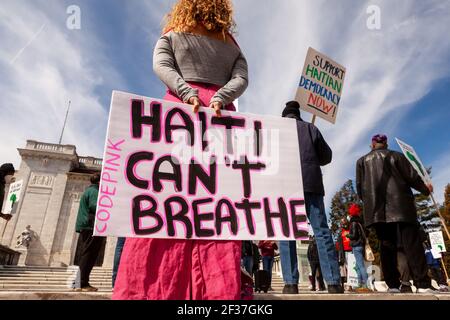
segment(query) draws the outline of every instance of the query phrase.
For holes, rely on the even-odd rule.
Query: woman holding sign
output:
[[[191,104],[195,113],[202,106],[213,108],[217,116],[221,116],[221,109],[236,111],[232,102],[244,92],[248,84],[248,72],[246,59],[230,33],[233,25],[231,0],[180,0],[173,8],[168,16],[163,36],[158,40],[154,52],[153,64],[155,72],[168,88],[165,100]],[[130,239],[126,241],[114,290],[113,299],[167,300],[206,299],[210,300],[214,299],[235,300],[240,298],[240,267],[241,241],[207,241],[164,239]]]

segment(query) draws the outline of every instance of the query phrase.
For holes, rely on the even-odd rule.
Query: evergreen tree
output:
[[[426,196],[419,193],[414,194],[415,200],[415,204],[416,204],[418,220],[426,232],[440,231],[442,228],[440,219],[436,209],[431,200],[429,196]],[[431,176],[432,169],[430,166],[427,170],[428,174]]]
[[[330,223],[330,228],[334,238],[337,239],[340,227],[340,222],[342,218],[347,217],[348,213],[348,209],[351,204],[354,203],[361,205],[361,203],[358,199],[357,194],[354,189],[352,180],[348,180],[341,188],[333,197],[331,203],[331,209],[329,221]]]
[[[423,194],[415,194],[415,204],[416,204],[418,220],[419,222],[427,233],[430,232],[437,231],[441,230],[441,224],[439,216],[436,209],[431,200],[429,196],[421,195]]]

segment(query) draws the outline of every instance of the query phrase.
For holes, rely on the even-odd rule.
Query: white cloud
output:
[[[100,62],[105,61],[100,44],[90,32],[82,30],[72,31],[65,28],[66,10],[61,3],[53,2],[51,6],[39,6],[37,2],[7,1],[0,8],[0,35],[3,43],[0,49],[0,73],[3,79],[0,83],[0,105],[2,117],[0,119],[0,162],[14,162],[17,166],[20,160],[16,148],[25,146],[25,139],[34,139],[57,144],[63,123],[68,101],[73,101],[68,123],[62,143],[77,145],[78,154],[101,156],[106,129],[107,115],[106,108],[99,101],[100,97],[95,92],[97,87],[112,81],[119,85],[121,81],[116,72]]]
[[[398,126],[412,104],[430,91],[437,79],[448,75],[450,68],[450,43],[445,26],[450,25],[450,3],[436,0],[395,2],[386,0],[365,2],[341,1],[337,4],[322,0],[313,1],[299,0],[234,0],[238,32],[238,40],[249,62],[250,72],[250,86],[240,101],[240,110],[247,112],[279,115],[285,102],[293,98],[308,46],[314,47],[347,67],[348,72],[336,126],[318,120],[317,124],[334,150],[334,162],[324,170],[327,193],[327,207],[332,194],[349,178],[353,178],[355,160],[368,151],[367,137],[376,132],[391,133]],[[106,128],[107,106],[102,106],[97,91],[98,87],[119,88],[126,87],[120,74],[109,66],[109,55],[104,48],[104,40],[97,38],[94,29],[71,31],[65,28],[66,8],[59,2],[46,2],[24,1],[3,1],[0,7],[0,74],[2,78],[0,85],[0,162],[13,161],[18,165],[19,159],[16,148],[24,145],[26,138],[57,142],[63,121],[68,99],[73,101],[68,127],[63,142],[76,144],[79,154],[101,156]],[[145,30],[148,43],[160,33],[163,16],[175,1],[131,1],[124,4],[121,23],[126,29],[125,42],[139,31]],[[371,31],[366,28],[366,8],[370,3],[381,7],[381,31]],[[433,171],[441,174],[435,179],[436,189],[450,180],[447,155],[443,154],[434,164]]]
[[[335,5],[325,1],[283,1],[274,2],[259,1],[257,7],[254,1],[235,2],[238,16],[240,40],[249,62],[251,71],[250,87],[240,102],[243,112],[280,114],[285,102],[293,98],[308,46],[325,53],[347,67],[346,83],[337,122],[334,126],[319,120],[317,124],[334,151],[333,163],[324,169],[324,178],[327,191],[326,206],[334,193],[347,179],[354,177],[354,166],[357,158],[368,152],[368,137],[371,133],[384,132],[389,134],[399,124],[411,105],[429,92],[436,80],[448,75],[450,63],[450,43],[445,26],[450,25],[450,2],[430,1],[425,4],[418,1],[399,2],[385,1],[362,2],[342,1]],[[378,4],[381,9],[381,30],[373,31],[366,29],[366,9],[369,4]],[[450,180],[448,172],[443,179]],[[303,116],[308,121],[310,116]]]

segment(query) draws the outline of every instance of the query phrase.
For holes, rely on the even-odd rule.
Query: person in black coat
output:
[[[251,241],[245,240],[247,241],[242,241],[241,263],[241,264],[244,268],[249,274],[250,275],[252,275],[253,267],[253,254],[254,256],[253,249],[253,242]]]
[[[372,138],[371,152],[359,159],[356,165],[356,185],[358,195],[364,204],[364,218],[365,226],[374,228],[380,241],[380,254],[382,269],[387,284],[390,289],[398,289],[400,285],[400,277],[397,267],[397,248],[402,247],[406,256],[414,283],[420,293],[432,292],[431,281],[427,273],[427,266],[417,222],[417,215],[412,188],[428,196],[433,189],[431,185],[426,185],[413,167],[403,154],[388,149],[387,136],[379,134]]]
[[[3,205],[5,194],[5,186],[7,182],[6,180],[8,176],[13,176],[15,173],[15,169],[12,163],[7,163],[0,166],[0,214],[0,218],[7,220],[7,221],[11,219],[11,215],[3,214],[1,210],[3,210]]]
[[[320,269],[320,263],[316,240],[313,236],[308,246],[307,253],[307,257],[310,265],[312,277],[311,281],[312,287],[311,291],[316,291],[316,282],[318,282],[319,286],[319,291],[323,291],[325,290],[325,286],[322,275]]]
[[[261,257],[258,246],[254,243],[252,241],[253,253],[253,266],[252,271],[253,271],[252,275],[255,275],[258,270],[259,270],[259,266],[261,259]]]

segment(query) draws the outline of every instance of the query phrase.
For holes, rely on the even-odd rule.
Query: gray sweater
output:
[[[248,84],[248,68],[246,60],[240,49],[235,45],[226,42],[201,35],[186,33],[179,33],[171,31],[160,38],[155,47],[153,59],[153,68],[156,74],[166,86],[185,103],[193,96],[198,96],[198,90],[191,87],[187,82],[198,82],[216,85],[221,87],[209,102],[221,102],[223,106],[231,103],[244,92]]]

